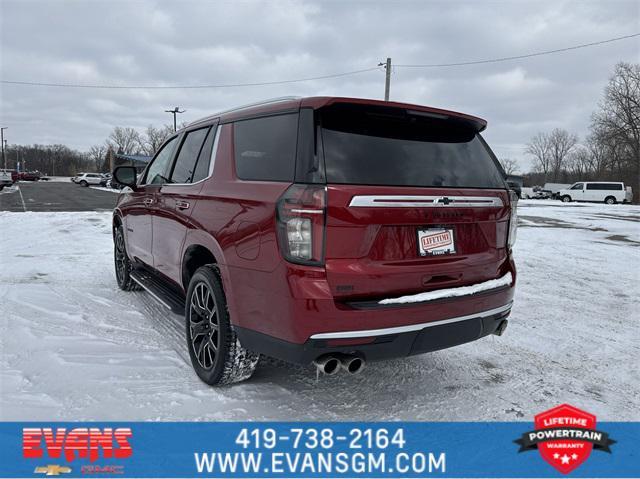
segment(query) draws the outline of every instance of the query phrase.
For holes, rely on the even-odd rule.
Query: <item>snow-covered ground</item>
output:
[[[46,181],[55,182],[71,182],[71,177],[67,176],[48,176]]]
[[[113,276],[110,213],[0,213],[0,420],[507,420],[530,419],[536,413],[566,401],[596,414],[599,420],[640,420],[640,206],[579,205],[530,200],[520,203],[521,224],[515,253],[519,271],[516,302],[506,334],[443,351],[405,359],[368,364],[361,376],[316,377],[313,369],[263,362],[250,382],[219,389],[209,388],[197,379],[188,362],[180,319],[167,313],[143,292],[127,293],[118,290]]]
[[[14,184],[10,186],[5,186],[1,191],[0,189],[0,194],[9,194],[17,192],[19,189],[18,185],[15,182]]]
[[[89,188],[102,191],[106,191],[111,193],[118,194],[120,193],[120,190],[112,188],[105,187],[99,186],[92,186]]]

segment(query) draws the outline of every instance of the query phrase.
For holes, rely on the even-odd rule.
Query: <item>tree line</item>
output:
[[[5,151],[8,168],[16,169],[19,162],[21,170],[38,171],[51,176],[71,176],[81,172],[107,172],[110,168],[110,155],[115,154],[144,155],[151,156],[173,132],[173,127],[168,125],[160,127],[149,125],[142,133],[130,127],[115,127],[104,142],[90,147],[88,151],[79,151],[60,144],[50,145],[9,145]]]
[[[533,160],[534,170],[524,175],[526,186],[542,185],[546,182],[561,183],[572,183],[578,181],[623,181],[634,190],[634,200],[638,201],[640,190],[640,64],[621,63],[617,64],[601,99],[592,115],[588,134],[582,143],[577,135],[560,128],[556,128],[548,132],[540,132],[533,136],[526,147],[525,152]],[[502,167],[510,174],[515,173],[518,164],[512,159],[501,159]]]

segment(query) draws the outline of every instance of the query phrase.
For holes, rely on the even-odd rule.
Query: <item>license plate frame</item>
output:
[[[447,255],[456,254],[456,246],[454,229],[445,227],[425,227],[416,229],[417,246],[419,257]]]

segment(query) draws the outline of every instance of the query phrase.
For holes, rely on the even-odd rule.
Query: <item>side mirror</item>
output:
[[[113,177],[117,183],[127,186],[135,190],[137,181],[137,171],[135,167],[129,166],[121,166],[116,168],[113,172]]]

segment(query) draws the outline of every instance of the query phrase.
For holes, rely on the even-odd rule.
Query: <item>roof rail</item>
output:
[[[246,109],[260,106],[264,106],[276,103],[288,101],[295,100],[302,98],[301,96],[282,96],[284,97],[279,97],[265,100],[244,105],[226,110],[221,111],[203,118],[191,122],[188,126],[194,125],[225,114],[241,111]]]

